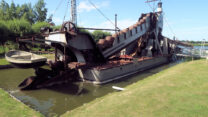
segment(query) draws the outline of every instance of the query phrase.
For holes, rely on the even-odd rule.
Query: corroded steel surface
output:
[[[125,29],[121,30],[120,32],[116,33],[111,36],[108,36],[104,39],[99,39],[98,43],[97,43],[100,49],[103,50],[107,49],[108,48],[112,47],[113,43],[113,41],[119,37],[121,35],[127,35],[125,34],[129,31],[131,31],[138,26],[146,22],[147,17],[150,17],[150,13],[148,14],[142,14],[139,20],[139,21]],[[108,41],[106,44],[105,40]],[[112,41],[109,41],[108,40],[110,39]],[[111,38],[112,37],[114,38]]]
[[[103,69],[107,69],[111,68],[125,65],[130,64],[134,62],[132,57],[127,55],[123,55],[119,57],[118,60],[111,60],[106,63],[107,64],[103,64],[101,65],[92,67],[92,69],[103,70]],[[138,58],[134,58],[137,62],[146,60],[153,59],[152,57],[142,57]]]

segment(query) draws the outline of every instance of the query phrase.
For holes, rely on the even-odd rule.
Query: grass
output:
[[[165,70],[160,72],[145,79],[137,82],[129,86],[125,87],[126,90],[121,92],[115,92],[102,97],[71,111],[66,112],[62,117],[124,117],[207,117],[208,111],[208,63],[204,60],[198,60],[196,61],[186,62]]]
[[[33,110],[27,106],[22,103],[18,101],[13,99],[9,94],[1,89],[0,90],[0,104],[1,102],[0,107],[0,117],[42,117],[44,116],[40,114],[40,113]]]
[[[0,58],[0,65],[6,65],[11,64],[4,58]]]
[[[47,57],[46,58],[51,60],[55,60],[55,54],[42,54],[41,56]]]
[[[9,51],[9,49],[5,47],[5,48],[2,46],[0,46],[0,54],[4,54],[4,53]]]

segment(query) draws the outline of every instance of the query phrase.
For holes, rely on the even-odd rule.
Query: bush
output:
[[[86,29],[78,29],[78,31],[82,33],[86,33],[92,35],[90,31]],[[80,28],[84,28],[82,27],[77,27]]]
[[[9,31],[6,25],[5,26],[6,22],[1,20],[0,23],[0,42],[2,46],[7,39],[9,34]]]
[[[6,48],[9,50],[14,50],[18,49],[18,44],[12,41],[7,41],[4,46]]]
[[[106,36],[110,36],[112,34],[110,32],[106,32],[98,30],[96,31],[95,31],[92,33],[93,37],[96,42],[100,39],[104,39]]]
[[[56,26],[53,26],[52,29],[55,30],[60,30],[62,26],[60,25]]]
[[[32,25],[32,29],[34,33],[40,33],[40,29],[43,27],[50,27],[50,24],[46,22],[38,22]]]
[[[31,26],[31,25],[27,20],[23,19],[18,20],[20,19],[15,19],[13,20],[7,21],[7,26],[11,33],[10,36],[13,37],[21,37],[25,35],[31,34],[32,31]]]

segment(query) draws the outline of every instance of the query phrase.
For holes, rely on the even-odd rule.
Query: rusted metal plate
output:
[[[68,68],[73,69],[78,69],[84,67],[86,67],[86,63],[74,62],[70,62],[72,63],[68,64]]]

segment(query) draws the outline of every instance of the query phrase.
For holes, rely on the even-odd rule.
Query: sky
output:
[[[174,36],[180,40],[187,40],[200,41],[205,38],[207,42],[208,40],[208,0],[160,0],[163,2],[164,24],[163,31],[163,35],[172,39]],[[154,2],[149,5],[144,2],[147,0],[89,0],[95,4],[98,9],[102,11],[104,15],[113,22],[115,21],[115,14],[117,14],[118,24],[118,28],[122,29],[126,28],[134,24],[138,20],[142,13],[152,12],[150,5],[154,7]],[[78,25],[83,27],[100,28],[114,28],[114,26],[104,17],[90,4],[88,0],[77,0],[77,7],[78,13],[77,19]],[[46,3],[46,8],[48,8],[48,15],[53,14],[53,20],[56,25],[62,24],[64,20],[70,20],[70,5],[67,7],[68,0],[44,0]],[[12,1],[16,4],[22,4],[31,2],[33,6],[38,0],[7,0],[5,1],[10,4]]]

